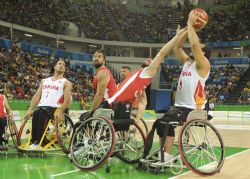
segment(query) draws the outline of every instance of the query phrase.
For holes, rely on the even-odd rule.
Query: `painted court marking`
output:
[[[77,172],[81,170],[80,169],[76,169],[76,170],[69,171],[57,174],[51,175],[54,177],[55,177],[68,174],[71,173]]]
[[[243,153],[250,151],[250,149],[246,149],[248,150],[245,150],[241,152],[237,153],[227,157],[225,157],[225,162],[228,158],[229,159],[233,157],[235,157]],[[168,179],[176,179],[178,178],[176,177],[183,176],[192,172],[192,170],[191,172],[190,170],[186,172],[179,175],[173,176],[175,177],[171,177]]]
[[[250,130],[250,125],[214,125],[217,129],[221,129],[232,130]]]
[[[54,177],[65,175],[71,173],[77,172],[81,170],[79,169],[74,170],[65,172],[52,175]],[[237,153],[227,157],[225,157],[225,161],[227,159],[229,159],[238,155],[242,154],[242,153],[250,151],[250,149],[247,149],[247,150]],[[181,174],[170,178],[168,179],[176,179],[176,177],[185,175],[192,172],[193,171],[188,171],[186,172]]]

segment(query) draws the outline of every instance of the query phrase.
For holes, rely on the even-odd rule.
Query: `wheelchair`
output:
[[[19,131],[17,141],[17,149],[18,149],[20,153],[28,153],[37,152],[41,153],[43,158],[45,152],[50,151],[62,150],[65,154],[68,154],[69,152],[70,139],[71,139],[73,132],[73,128],[74,126],[73,122],[67,114],[64,114],[64,120],[62,121],[56,118],[54,118],[54,115],[48,112],[46,108],[39,108],[47,115],[49,120],[48,121],[44,129],[44,132],[42,136],[40,141],[38,143],[38,149],[33,150],[29,149],[30,144],[31,146],[32,130],[32,126],[30,118],[29,119],[25,119],[22,124]],[[54,114],[58,111],[56,110],[54,113]]]
[[[80,169],[84,171],[92,171],[97,169],[107,163],[106,172],[110,172],[111,166],[109,162],[111,156],[115,156],[126,163],[133,164],[137,163],[142,156],[144,148],[145,138],[144,132],[138,124],[131,118],[130,120],[131,104],[117,103],[118,108],[114,106],[113,109],[108,109],[100,108],[95,111],[92,117],[88,118],[79,124],[81,125],[76,129],[71,140],[70,151],[71,159],[74,164]]]
[[[1,140],[3,144],[2,148],[0,148],[0,151],[4,152],[6,156],[8,152],[11,149],[16,149],[17,145],[17,142],[18,130],[14,121],[14,120],[8,117],[7,120],[7,124],[5,128],[5,130],[3,136],[0,136]],[[11,140],[11,144],[10,142]]]
[[[172,159],[168,161],[164,161],[163,156],[163,147],[151,153],[150,154],[151,146],[147,150],[145,146],[144,154],[143,158],[138,163],[139,167],[145,170],[150,170],[156,173],[163,172],[169,168],[173,174],[179,174],[186,168],[201,176],[210,176],[220,172],[220,170],[223,165],[225,157],[225,150],[223,141],[221,136],[215,127],[211,123],[207,121],[207,111],[198,111],[194,110],[189,113],[187,120],[181,128],[178,138],[178,147],[175,151]],[[167,129],[170,125],[175,126],[179,125],[178,122],[171,122],[165,126]],[[160,155],[161,160],[159,162],[159,152],[160,150]],[[148,145],[148,139],[147,142],[145,145]],[[164,135],[166,138],[167,134]]]

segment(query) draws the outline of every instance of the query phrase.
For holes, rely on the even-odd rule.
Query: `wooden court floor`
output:
[[[224,144],[225,146],[230,147],[238,147],[249,148],[249,149],[226,158],[222,170],[221,168],[221,172],[216,175],[207,178],[220,179],[249,179],[250,177],[250,119],[239,119],[235,118],[227,119],[223,118],[219,118],[217,119],[213,119],[212,123],[214,124],[219,131],[223,138]],[[194,179],[201,178],[191,172],[186,172],[188,173],[183,174],[180,176],[176,177],[172,177],[172,178],[179,179]]]

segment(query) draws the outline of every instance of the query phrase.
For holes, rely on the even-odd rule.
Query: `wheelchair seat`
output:
[[[101,167],[104,163],[108,162],[108,167],[104,170],[109,173],[110,167],[109,158],[113,155],[115,155],[123,161],[133,164],[138,162],[142,155],[144,149],[144,145],[146,138],[142,130],[134,120],[130,119],[131,109],[132,104],[126,103],[117,103],[112,105],[113,108],[111,109],[100,108],[95,110],[92,117],[89,117],[79,123],[80,124],[76,129],[71,140],[70,151],[70,155],[73,162],[76,166],[82,170],[86,171],[90,171],[95,170]]]
[[[193,119],[196,119],[207,120],[207,111],[203,110],[199,111],[198,110],[194,110],[190,112],[187,117],[187,121],[189,121]]]
[[[131,103],[126,103],[120,102],[118,103],[114,103],[112,109],[100,108],[95,111],[93,115],[93,117],[105,117],[112,120],[116,131],[124,130],[128,130],[129,126],[135,122],[130,118],[130,117],[132,105]]]
[[[111,119],[111,117],[112,119],[114,115],[114,111],[112,109],[100,108],[98,109],[94,112],[93,117],[105,116],[106,117]]]

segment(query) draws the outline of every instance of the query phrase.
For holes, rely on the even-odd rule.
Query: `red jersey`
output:
[[[117,87],[113,76],[109,69],[108,69],[104,66],[102,66],[98,72],[93,76],[93,86],[95,91],[97,91],[97,85],[98,81],[97,77],[98,73],[102,72],[100,71],[106,71],[104,72],[108,73],[109,77],[109,81],[108,82],[106,90],[105,88],[104,99],[106,100],[114,95],[117,90]]]
[[[1,94],[0,95],[0,116],[1,118],[5,118],[6,116],[6,112],[5,108],[4,103],[5,96]]]
[[[117,91],[114,96],[113,96],[108,100],[109,104],[113,103],[114,102],[128,102],[133,103],[137,97],[139,97],[150,83],[151,83],[152,79],[152,77],[143,77],[142,75],[143,69],[138,69],[130,74],[119,86]]]

